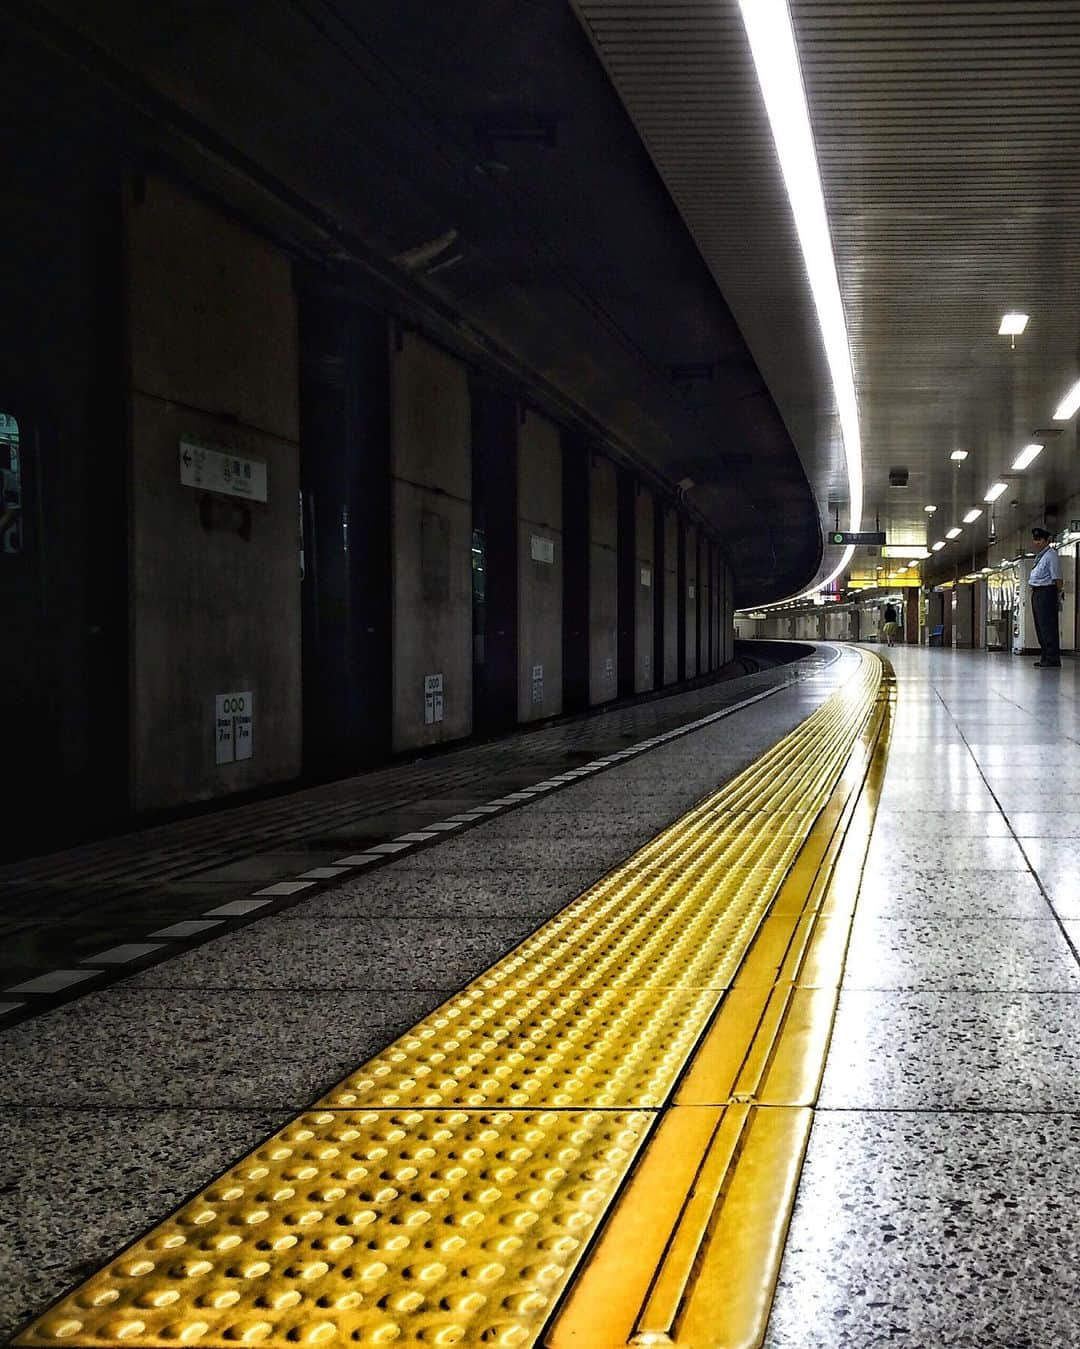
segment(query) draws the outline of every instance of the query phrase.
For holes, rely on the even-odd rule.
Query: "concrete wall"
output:
[[[654,686],[654,593],[657,580],[655,573],[654,495],[646,488],[638,487],[635,503],[635,577],[634,692],[650,691]]]
[[[684,594],[685,612],[685,678],[694,678],[698,672],[698,644],[697,623],[700,598],[700,580],[698,572],[698,536],[695,528],[689,526],[685,532],[685,590]]]
[[[618,579],[617,554],[617,477],[614,463],[596,456],[591,462],[589,476],[590,506],[589,601],[589,703],[595,705],[615,698],[618,690],[618,654],[617,609]]]
[[[131,803],[137,811],[204,799],[296,776],[301,765],[299,491],[296,312],[291,260],[258,237],[166,181],[150,176],[142,193],[126,195],[125,212],[131,447],[130,514]],[[266,503],[180,484],[180,441],[265,463],[269,485]],[[252,758],[216,765],[215,695],[241,692],[253,694]]]
[[[519,545],[518,580],[518,719],[525,722],[555,715],[562,711],[562,656],[563,544],[562,521],[562,451],[560,429],[541,415],[528,411],[518,432],[518,523]],[[552,562],[546,561],[548,543],[551,547]],[[541,670],[539,682],[533,679],[537,666]]]
[[[710,570],[711,562],[711,548],[707,540],[701,539],[699,550],[699,580],[698,591],[699,625],[698,651],[699,655],[699,673],[708,673],[713,667],[711,657],[711,637],[710,624],[712,613],[712,587]]]
[[[734,659],[734,627],[732,622],[734,609],[734,578],[732,572],[726,565],[722,563],[723,591],[723,604],[721,614],[722,643],[721,650],[721,663],[725,664]]]
[[[390,344],[391,498],[393,571],[393,684],[392,703],[393,749],[401,750],[468,736],[472,728],[471,465],[471,411],[466,366],[414,333],[404,332]],[[441,674],[443,683],[443,721],[426,722],[425,678]]]
[[[675,512],[668,508],[664,514],[664,574],[663,581],[665,589],[664,608],[664,653],[663,684],[674,683],[678,676],[678,606],[679,602],[678,585],[678,526]]]

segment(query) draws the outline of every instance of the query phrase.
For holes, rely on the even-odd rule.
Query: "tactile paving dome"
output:
[[[389,1344],[519,1346],[530,1341],[568,1277],[574,1257],[591,1234],[608,1200],[628,1169],[653,1117],[640,1112],[324,1111],[303,1116],[242,1162],[37,1323],[19,1342],[161,1345]]]
[[[586,892],[489,970],[329,1093],[320,1103],[37,1320],[15,1342],[22,1345],[274,1346],[334,1344],[533,1345],[592,1232],[720,1001],[799,848],[838,778],[873,704],[881,663],[867,657],[859,674],[765,756]]]

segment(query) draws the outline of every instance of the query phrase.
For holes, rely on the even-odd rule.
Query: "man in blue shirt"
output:
[[[1064,592],[1060,561],[1057,551],[1049,546],[1050,534],[1045,529],[1036,528],[1032,530],[1036,560],[1029,577],[1032,608],[1037,635],[1041,649],[1041,659],[1034,664],[1038,668],[1060,668],[1059,624],[1058,617],[1060,595]]]

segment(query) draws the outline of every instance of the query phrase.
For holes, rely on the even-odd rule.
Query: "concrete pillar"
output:
[[[563,450],[563,472],[562,476],[564,565],[563,572],[563,705],[566,712],[577,712],[589,706],[590,519],[590,454],[587,446],[575,436],[564,434],[562,438]]]
[[[471,469],[472,521],[471,556],[472,605],[472,701],[474,730],[483,734],[497,734],[511,729],[518,720],[519,686],[518,680],[519,532],[517,523],[519,406],[516,400],[484,380],[471,380]]]
[[[390,748],[392,640],[387,319],[384,314],[359,307],[316,274],[302,274],[300,305],[300,425],[305,567],[303,582],[303,739],[305,771],[317,777],[355,772],[359,766],[384,759]]]
[[[393,747],[399,750],[465,737],[472,731],[471,408],[467,369],[462,363],[416,334],[402,331],[392,340],[390,358],[391,418],[391,504],[393,555]]]
[[[956,587],[953,614],[953,645],[958,648],[970,649],[973,645],[975,598],[979,583]]]
[[[518,719],[525,722],[559,714],[563,708],[563,528],[562,454],[560,430],[546,418],[529,409],[521,421],[518,439],[518,531],[519,543],[518,588]]]
[[[711,545],[705,537],[699,537],[698,556],[698,629],[697,636],[698,658],[698,674],[706,674],[711,669],[710,654],[711,634],[710,627],[712,608],[712,592],[710,570],[710,561]]]
[[[616,698],[618,691],[618,536],[617,481],[615,465],[598,454],[590,458],[589,477],[589,704],[596,705]]]
[[[681,624],[680,618],[679,578],[681,570],[679,559],[680,533],[676,513],[672,508],[666,508],[663,513],[664,519],[664,554],[663,655],[663,685],[675,683],[679,676],[679,652],[678,641]]]
[[[634,645],[634,692],[652,691],[655,683],[654,648],[654,595],[656,590],[654,497],[651,491],[639,484],[636,488],[635,506]]]
[[[712,608],[711,624],[710,669],[714,671],[718,670],[722,663],[722,629],[724,598],[722,590],[723,578],[719,547],[714,543],[710,548],[711,566]]]
[[[1064,600],[1059,623],[1061,649],[1076,650],[1077,643],[1077,545],[1071,545],[1060,549],[1060,558],[1064,588]]]
[[[297,315],[291,260],[268,243],[166,180],[151,176],[125,199],[131,450],[130,506],[131,802],[136,810],[157,809],[296,777],[301,767],[301,678]],[[230,695],[228,707],[216,705],[219,695]]]
[[[695,678],[698,672],[698,617],[699,609],[698,536],[696,528],[688,525],[684,534],[684,545],[685,551],[683,600],[685,607],[684,646],[684,678]]]

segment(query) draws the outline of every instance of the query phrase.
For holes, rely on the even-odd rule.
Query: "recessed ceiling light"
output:
[[[926,504],[923,509],[926,513],[931,514],[937,511],[937,506],[933,504]]]
[[[1080,380],[1066,394],[1053,414],[1053,419],[1061,421],[1068,420],[1075,414],[1080,406]]]
[[[984,497],[984,502],[995,502],[1007,488],[1007,484],[999,481],[993,484],[988,490]]]
[[[966,525],[972,523],[980,517],[983,512],[981,508],[973,508],[964,515],[963,520]]]
[[[944,540],[938,540],[931,547],[931,551],[937,552],[944,548],[946,545]]]
[[[946,539],[954,539],[962,533],[962,528],[954,526],[946,532]]]
[[[1003,315],[999,329],[999,335],[1006,335],[1013,336],[1022,334],[1026,328],[1029,318],[1027,314],[1016,312],[1010,312]]]
[[[958,462],[965,460],[968,456],[968,450],[958,449],[952,452],[950,456],[951,460]]]
[[[1011,467],[1015,471],[1021,471],[1031,464],[1035,458],[1039,455],[1044,447],[1038,443],[1031,443],[1024,447],[1013,462]]]

